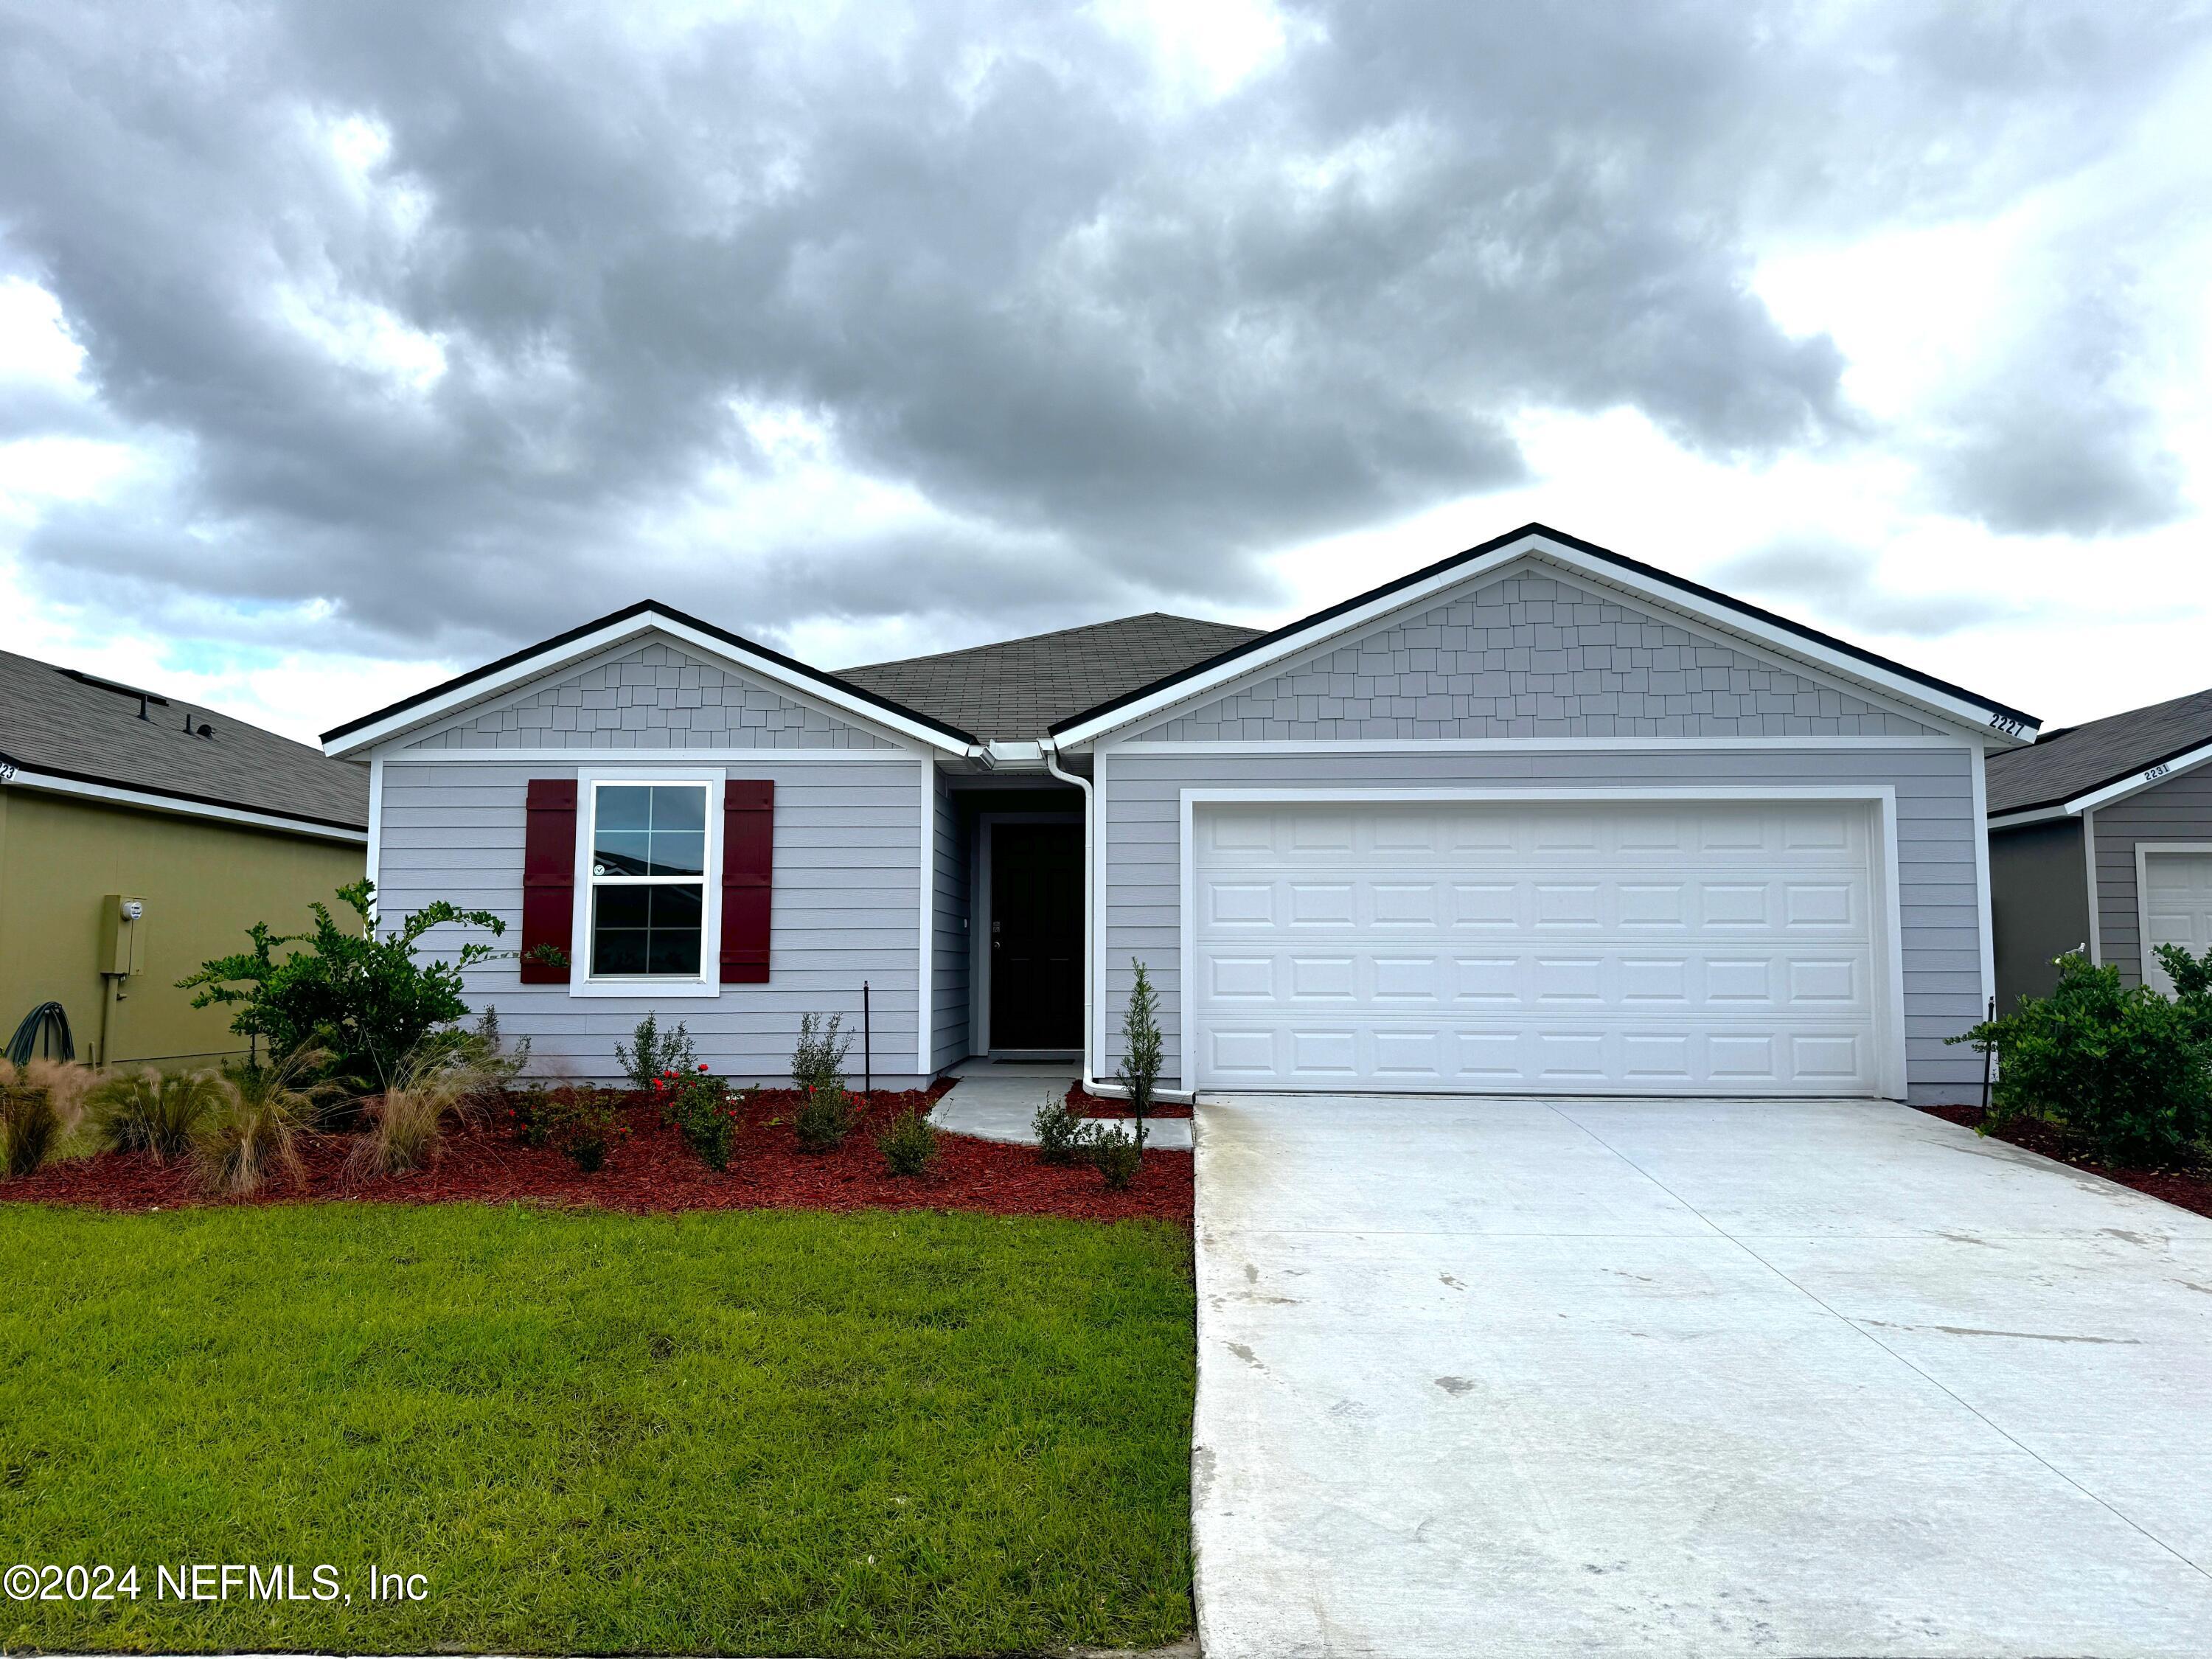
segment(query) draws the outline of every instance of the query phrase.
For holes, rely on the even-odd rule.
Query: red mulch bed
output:
[[[2095,1162],[2081,1151],[2057,1126],[2032,1119],[2017,1119],[1990,1130],[1992,1137],[2106,1178],[2202,1215],[2212,1218],[2212,1169],[2151,1169],[2114,1167]],[[1979,1128],[1985,1114],[1978,1106],[1928,1106],[1919,1109],[1963,1127]]]
[[[1127,1118],[1131,1115],[1127,1101],[1096,1096],[1084,1090],[1079,1081],[1071,1086],[1065,1099],[1079,1116],[1096,1118]],[[1157,1103],[1147,1113],[1147,1118],[1188,1118],[1193,1115],[1190,1105]]]
[[[626,1110],[631,1133],[611,1147],[601,1170],[586,1176],[557,1150],[525,1146],[506,1126],[465,1127],[451,1131],[433,1168],[407,1176],[349,1182],[342,1170],[349,1136],[323,1137],[310,1150],[306,1191],[276,1188],[252,1200],[210,1200],[198,1190],[188,1169],[112,1153],[52,1164],[22,1180],[0,1181],[0,1200],[141,1211],[192,1205],[314,1201],[538,1203],[641,1212],[762,1208],[950,1210],[1007,1215],[1051,1215],[1102,1221],[1150,1217],[1191,1225],[1194,1193],[1192,1155],[1184,1152],[1146,1150],[1138,1182],[1124,1193],[1108,1190],[1094,1168],[1045,1164],[1031,1149],[945,1133],[937,1165],[922,1177],[892,1177],[872,1136],[903,1106],[924,1104],[949,1085],[927,1093],[879,1091],[862,1097],[862,1119],[843,1147],[824,1154],[800,1150],[792,1124],[796,1091],[763,1091],[756,1097],[729,1171],[718,1175],[702,1165],[640,1096]]]

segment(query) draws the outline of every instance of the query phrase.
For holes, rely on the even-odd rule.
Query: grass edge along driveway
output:
[[[138,1566],[136,1601],[0,1603],[0,1647],[57,1650],[432,1651],[966,1654],[1173,1641],[1191,1626],[1188,1468],[1194,1359],[1190,1239],[1170,1225],[927,1213],[756,1212],[659,1218],[476,1206],[320,1205],[124,1216],[0,1205],[0,1561]],[[294,1565],[298,1595],[330,1564],[351,1601],[157,1601],[155,1567],[196,1563]],[[424,1601],[369,1602],[366,1571],[422,1573]]]

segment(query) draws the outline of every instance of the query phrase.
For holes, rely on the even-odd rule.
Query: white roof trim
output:
[[[2032,741],[2037,730],[1986,704],[1951,695],[1685,590],[1582,551],[1533,532],[1474,559],[1451,563],[1419,582],[1393,589],[1362,605],[1290,633],[1263,652],[1242,656],[1055,734],[1060,747],[1085,744],[1256,674],[1328,640],[1367,629],[1388,616],[1425,603],[1516,558],[1534,556],[1597,583],[1695,618],[1716,630],[1753,642],[1768,653],[1816,665],[1832,677],[1877,690],[1886,697],[1982,736],[2014,744]]]
[[[476,678],[325,743],[324,752],[335,758],[353,755],[433,725],[471,706],[489,702],[516,687],[650,633],[660,632],[753,676],[834,708],[843,714],[947,752],[965,756],[969,745],[945,732],[823,682],[793,675],[779,665],[665,613],[649,609],[516,660],[495,672]]]
[[[0,772],[0,783],[181,816],[198,817],[366,847],[369,838],[367,830],[178,797],[155,791],[137,789],[45,774],[30,768],[18,768],[11,772]]]
[[[2164,782],[2172,776],[2212,761],[2212,742],[2154,764],[2125,778],[2065,801],[2062,809],[2070,815],[2097,810]]]

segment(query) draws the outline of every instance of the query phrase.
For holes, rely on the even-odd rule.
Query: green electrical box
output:
[[[125,976],[141,973],[144,961],[145,900],[137,896],[110,894],[104,898],[100,971],[104,975]]]

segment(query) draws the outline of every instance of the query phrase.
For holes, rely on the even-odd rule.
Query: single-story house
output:
[[[444,896],[511,917],[526,955],[475,972],[472,990],[552,1068],[609,1076],[616,1042],[647,1010],[684,1020],[708,1062],[738,1078],[782,1076],[801,1012],[871,1009],[868,1066],[878,1082],[917,1083],[969,1055],[1079,1052],[1087,1076],[1111,1079],[1134,963],[1158,987],[1172,1090],[1973,1097],[1981,1061],[1944,1041],[1978,1018],[1993,982],[1984,814],[1984,756],[2033,739],[2033,717],[1715,591],[1540,526],[1529,526],[1264,635],[1162,615],[830,674],[657,603],[638,603],[336,729],[325,750],[371,764],[371,861],[389,915]]]
[[[0,653],[0,1044],[21,1029],[33,1052],[58,1053],[64,1024],[75,1056],[109,1063],[191,1064],[246,1050],[223,1007],[195,1010],[175,982],[212,957],[247,948],[246,929],[259,921],[291,933],[307,924],[307,907],[363,875],[368,820],[367,768],[327,758],[315,748],[160,693],[12,653]],[[53,1004],[62,1018],[22,1022]]]
[[[2022,996],[2048,994],[2056,981],[2055,957],[2082,951],[2095,963],[2115,964],[2124,983],[2172,987],[2152,952],[2158,944],[2179,943],[2200,954],[2212,945],[2212,690],[2071,727],[2052,730],[2029,745],[1992,755],[1988,769],[1989,823],[1998,1000],[2008,1010]]]

